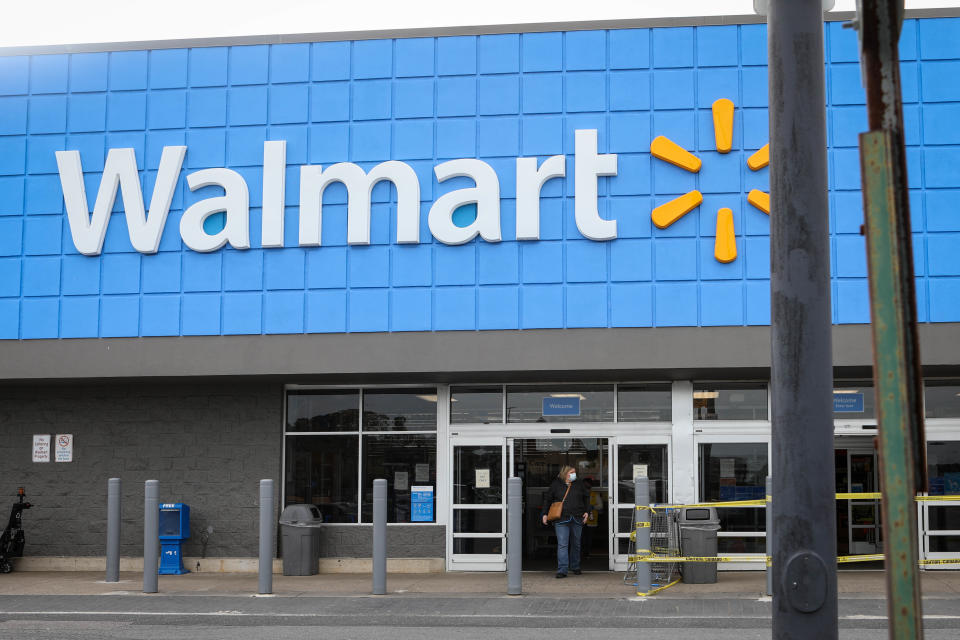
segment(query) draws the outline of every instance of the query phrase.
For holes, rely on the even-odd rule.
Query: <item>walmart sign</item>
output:
[[[109,150],[91,216],[85,191],[80,153],[75,150],[55,152],[73,243],[81,254],[94,256],[101,253],[115,199],[120,189],[131,244],[136,251],[146,254],[157,253],[184,160],[187,146],[166,146],[163,150],[149,209],[145,208],[134,148]],[[348,193],[347,242],[352,245],[370,245],[371,190],[379,181],[391,181],[397,190],[397,244],[420,243],[420,185],[413,167],[403,162],[390,160],[376,165],[368,173],[355,163],[341,162],[327,166],[307,165],[300,166],[299,247],[322,246],[323,192],[334,181],[344,184]],[[439,183],[455,177],[470,177],[476,185],[441,195],[429,210],[428,224],[431,234],[442,244],[461,245],[479,236],[490,243],[501,241],[499,176],[489,164],[478,159],[455,159],[435,165],[434,172]],[[186,246],[197,252],[214,252],[229,243],[235,249],[250,249],[249,186],[238,172],[225,168],[210,168],[187,174],[186,181],[192,191],[209,186],[222,187],[224,195],[204,199],[188,207],[180,221],[180,234]],[[600,218],[597,206],[597,178],[617,174],[617,154],[597,154],[597,130],[575,131],[575,222],[584,238],[601,241],[617,238],[617,222]],[[540,190],[548,180],[565,177],[566,156],[554,154],[538,166],[537,158],[516,158],[517,209],[516,232],[517,240],[538,240],[540,235]],[[263,148],[262,223],[262,248],[283,248],[286,141],[266,141]],[[464,205],[476,205],[477,217],[465,227],[454,223],[454,212]],[[225,213],[226,223],[221,231],[211,234],[204,229],[205,220],[217,213]]]

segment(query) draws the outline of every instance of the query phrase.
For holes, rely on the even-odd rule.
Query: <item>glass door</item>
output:
[[[453,437],[451,441],[452,456],[451,525],[448,529],[448,570],[503,571],[506,567],[506,509],[506,439],[494,437],[465,438]]]
[[[851,555],[883,553],[880,501],[876,499],[852,499],[847,501],[848,505],[847,517],[849,536],[849,550]],[[877,457],[874,451],[865,451],[847,450],[849,487],[848,493],[870,493],[879,492]]]
[[[626,437],[617,437],[614,444],[615,452],[611,457],[612,469],[611,476],[615,481],[611,482],[610,505],[611,522],[610,543],[610,570],[623,571],[627,569],[631,531],[635,508],[634,478],[645,476],[649,479],[650,493],[648,502],[665,503],[669,501],[668,480],[669,461],[668,456],[668,446],[664,441],[656,442]]]

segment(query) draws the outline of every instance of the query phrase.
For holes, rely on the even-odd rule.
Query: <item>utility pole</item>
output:
[[[823,0],[769,0],[768,21],[770,141],[771,354],[773,525],[771,550],[773,575],[773,639],[837,639],[836,530],[833,439],[829,222],[824,63]]]

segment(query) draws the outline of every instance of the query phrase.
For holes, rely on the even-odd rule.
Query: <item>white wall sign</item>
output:
[[[490,468],[485,469],[475,469],[475,488],[482,489],[490,488]]]
[[[73,438],[72,434],[57,434],[55,440],[55,462],[73,462]]]
[[[633,479],[644,478],[648,477],[647,473],[648,465],[646,464],[633,464]]]
[[[394,491],[408,491],[409,485],[408,472],[401,472],[397,471],[399,472],[395,472],[394,479]]]
[[[118,191],[122,201],[128,234],[133,249],[146,255],[157,252],[183,166],[187,146],[164,146],[149,203],[146,208],[134,148],[109,148],[92,210],[86,191],[80,153],[76,150],[55,151],[56,160],[73,244],[82,255],[100,255]],[[322,246],[322,192],[333,182],[343,183],[347,191],[347,245],[370,245],[371,193],[377,182],[390,181],[397,191],[396,243],[420,243],[420,185],[414,169],[408,163],[392,160],[380,163],[367,171],[355,163],[343,162],[327,165],[300,165],[298,246]],[[428,211],[428,228],[437,241],[449,245],[465,244],[478,236],[489,243],[501,242],[500,177],[491,165],[479,159],[455,159],[438,164],[433,170],[439,183],[455,177],[469,177],[476,186],[449,191],[436,199]],[[206,186],[220,186],[225,194],[191,204],[180,219],[179,229],[184,245],[197,252],[214,252],[228,244],[239,250],[250,249],[249,186],[241,173],[225,168],[208,168],[186,174],[186,182],[191,192]],[[597,208],[599,177],[617,175],[617,154],[599,154],[597,129],[575,130],[574,175],[575,223],[582,237],[600,242],[617,238],[617,221],[602,219]],[[539,241],[540,190],[549,179],[566,179],[566,155],[551,156],[538,167],[536,158],[517,158],[515,173],[517,191],[516,238],[522,241]],[[263,151],[261,247],[281,249],[284,245],[285,178],[287,169],[285,141],[265,141]],[[452,222],[453,211],[468,203],[477,205],[477,218],[463,228]],[[213,235],[202,228],[206,217],[225,211],[226,227]]]
[[[34,463],[45,462],[50,462],[50,453],[51,435],[33,435],[32,460]]]

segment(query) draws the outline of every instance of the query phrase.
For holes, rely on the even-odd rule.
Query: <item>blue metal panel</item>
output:
[[[676,27],[676,28],[653,29],[653,66],[658,68],[687,67],[694,67],[694,27]]]
[[[187,86],[188,54],[186,49],[155,50],[151,52],[149,68],[149,85],[151,89],[183,88]]]
[[[610,286],[611,309],[611,327],[649,327],[653,325],[652,284],[631,284],[614,284]]]
[[[566,290],[566,327],[608,327],[608,319],[607,286],[595,284],[585,284],[583,285],[569,285]]]
[[[534,286],[524,286],[521,291],[521,328],[525,329],[542,328],[560,328],[564,326],[563,307],[563,287],[556,285],[536,285]]]
[[[519,329],[519,290],[515,287],[505,287],[483,287],[479,289],[478,304],[478,328],[482,330],[509,329]]]
[[[391,314],[390,327],[392,331],[427,331],[431,330],[432,307],[431,292],[430,288],[408,288],[391,291]]]

